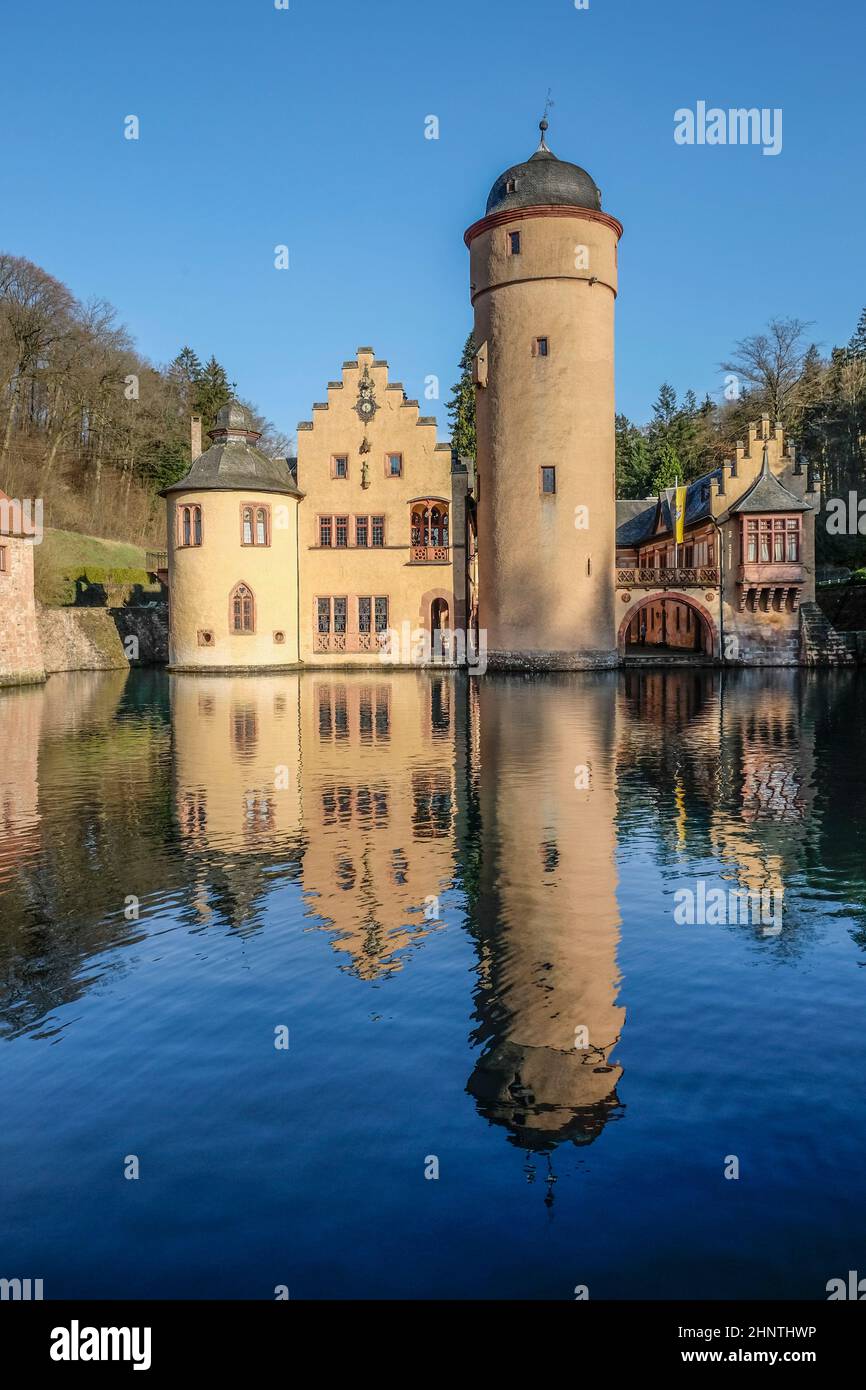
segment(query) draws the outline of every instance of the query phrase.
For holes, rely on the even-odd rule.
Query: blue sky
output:
[[[83,298],[101,296],[113,303],[148,358],[167,362],[185,342],[223,361],[239,390],[289,433],[360,344],[370,344],[415,397],[430,373],[441,378],[440,421],[471,316],[463,230],[483,212],[489,187],[503,168],[530,155],[548,87],[554,93],[549,142],[554,152],[587,168],[601,187],[604,207],[624,222],[617,315],[617,406],[646,420],[661,380],[718,396],[723,384],[718,366],[737,338],[758,330],[772,314],[814,320],[813,337],[827,347],[848,339],[866,298],[863,58],[866,23],[861,0],[658,0],[594,0],[581,12],[571,0],[293,0],[281,11],[269,0],[89,0],[82,6],[44,0],[8,8],[3,20],[4,72],[0,98],[0,248],[34,259]],[[703,100],[711,106],[782,108],[783,148],[774,158],[751,146],[679,146],[673,140],[674,111]],[[290,270],[274,270],[275,245],[289,246]],[[124,117],[140,119],[140,140],[123,139]],[[423,138],[428,115],[439,117],[440,139]]]

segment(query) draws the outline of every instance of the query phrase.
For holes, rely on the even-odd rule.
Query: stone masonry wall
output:
[[[3,556],[0,571],[0,685],[21,684],[42,680],[45,675],[36,620],[33,573],[33,545],[25,539],[0,533],[0,550]]]

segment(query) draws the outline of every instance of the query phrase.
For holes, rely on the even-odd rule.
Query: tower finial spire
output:
[[[545,135],[549,127],[548,115],[550,110],[554,104],[551,94],[551,90],[549,87],[545,104],[544,113],[542,119],[539,123],[539,127],[541,134],[541,138],[538,150],[549,152],[549,148],[546,143]]]

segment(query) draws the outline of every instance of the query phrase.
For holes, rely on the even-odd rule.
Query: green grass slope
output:
[[[35,587],[37,600],[48,607],[70,606],[76,603],[98,604],[110,597],[121,602],[138,586],[144,591],[144,601],[160,596],[160,586],[152,580],[145,569],[146,553],[143,547],[69,531],[46,529],[42,542],[35,547]]]

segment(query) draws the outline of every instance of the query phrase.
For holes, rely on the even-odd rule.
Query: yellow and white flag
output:
[[[675,490],[675,532],[674,539],[677,544],[683,543],[684,537],[684,530],[686,503],[686,486],[677,486]]]

